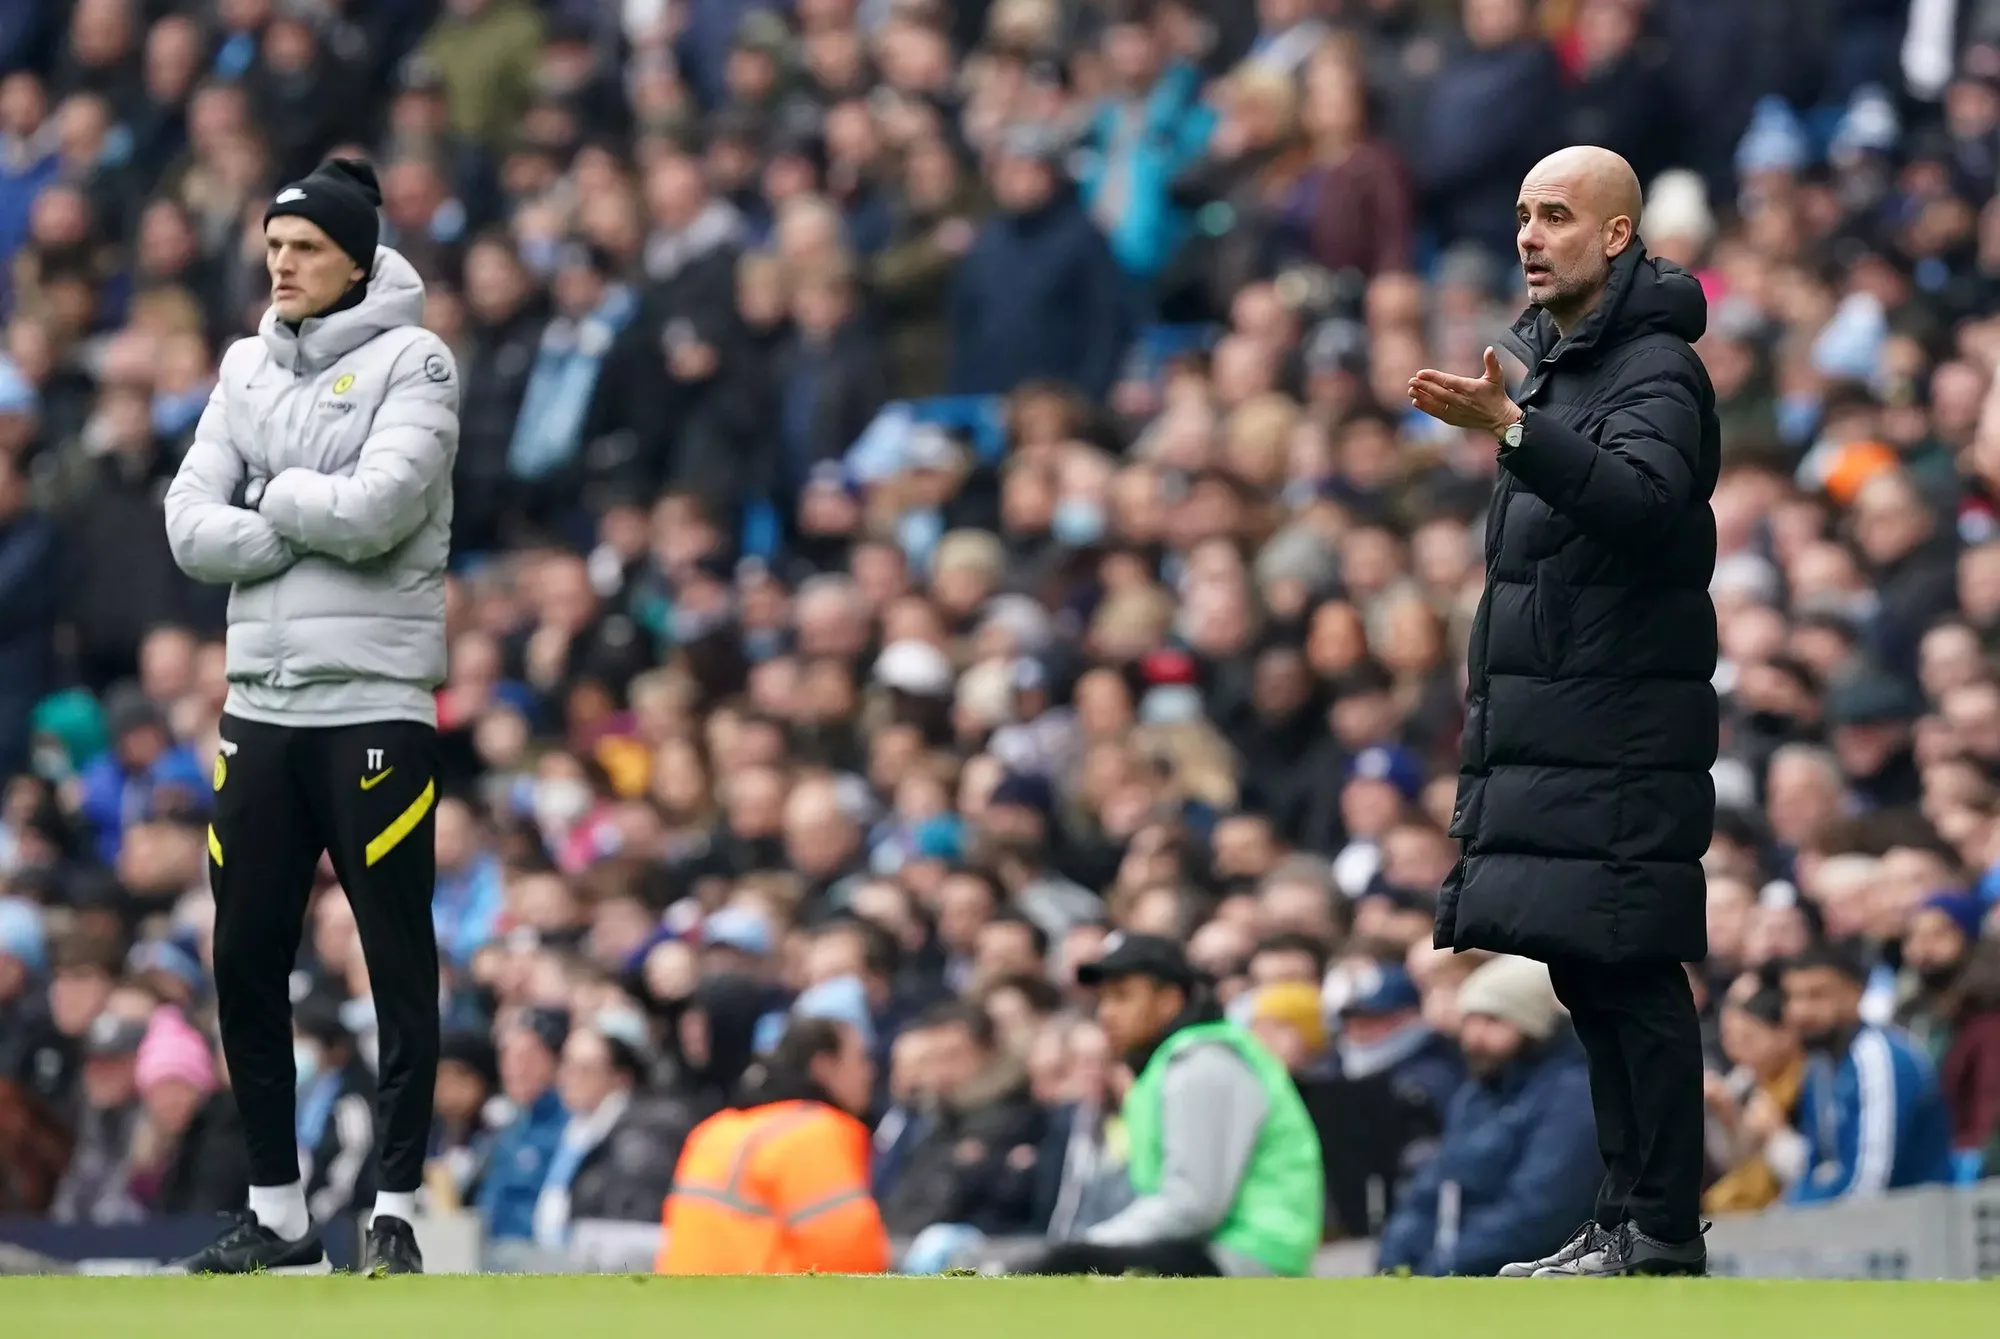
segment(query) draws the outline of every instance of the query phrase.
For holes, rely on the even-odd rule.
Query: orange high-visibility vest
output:
[[[664,1238],[655,1263],[656,1273],[686,1275],[728,1274],[881,1273],[889,1268],[890,1248],[879,1210],[869,1191],[870,1138],[865,1127],[849,1114],[818,1102],[800,1101],[723,1111],[696,1126],[686,1141],[664,1212]]]

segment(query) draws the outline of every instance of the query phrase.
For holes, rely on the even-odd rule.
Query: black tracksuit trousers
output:
[[[1586,1052],[1598,1144],[1607,1171],[1597,1199],[1596,1221],[1614,1231],[1628,1221],[1651,1237],[1666,1243],[1688,1242],[1700,1233],[1700,1197],[1704,1167],[1703,1051],[1699,1017],[1683,965],[1669,961],[1608,965],[1551,961],[1551,982]]]
[[[327,852],[352,908],[367,965],[379,1031],[377,1142],[381,1188],[391,1193],[414,1192],[420,1185],[432,1114],[439,1043],[439,967],[431,910],[435,878],[436,731],[410,720],[327,728],[289,728],[224,716],[215,775],[215,812],[208,845],[216,912],[214,964],[222,1042],[248,1143],[252,1186],[285,1185],[299,1179],[289,985],[319,857]]]

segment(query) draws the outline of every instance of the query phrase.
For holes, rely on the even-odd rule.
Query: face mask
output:
[[[315,1081],[319,1074],[320,1056],[317,1046],[303,1040],[295,1040],[293,1049],[297,1086],[301,1089],[308,1087]]]
[[[58,783],[69,778],[72,771],[67,751],[59,745],[38,746],[33,752],[32,767],[36,775],[49,782]]]
[[[1103,537],[1106,527],[1105,511],[1101,503],[1088,498],[1066,498],[1057,503],[1051,517],[1051,534],[1063,545],[1073,548],[1087,547],[1096,543]]]
[[[537,782],[534,789],[533,808],[537,823],[546,829],[561,830],[574,825],[589,809],[591,798],[589,788],[582,781],[571,778],[557,778],[550,780]]]
[[[784,649],[784,632],[780,629],[754,629],[745,633],[742,640],[745,657],[753,663],[762,663],[780,655]]]

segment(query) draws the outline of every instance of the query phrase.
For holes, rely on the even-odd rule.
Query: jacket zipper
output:
[[[285,639],[286,621],[279,603],[283,584],[282,575],[272,583],[272,614],[276,623],[273,675],[274,683],[281,678],[288,648]],[[285,416],[285,441],[296,441],[299,416],[298,409],[301,385],[305,380],[305,371],[296,359],[292,372],[291,402]],[[273,462],[272,481],[280,473]]]

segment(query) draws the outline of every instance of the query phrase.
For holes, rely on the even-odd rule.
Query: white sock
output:
[[[416,1192],[378,1192],[369,1221],[371,1226],[375,1219],[385,1216],[398,1218],[407,1223],[413,1223],[416,1213]]]
[[[310,1230],[311,1222],[302,1184],[295,1181],[283,1186],[250,1186],[249,1191],[249,1208],[259,1223],[286,1241],[297,1241],[305,1237]]]

